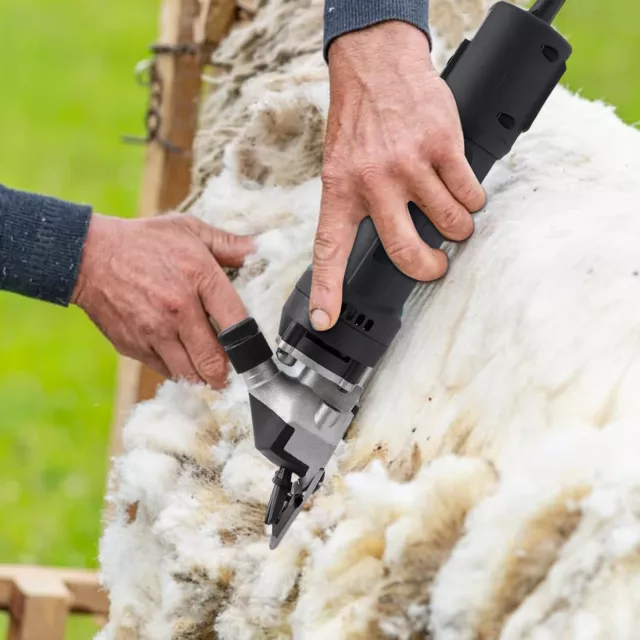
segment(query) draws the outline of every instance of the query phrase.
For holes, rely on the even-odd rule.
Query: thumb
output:
[[[209,232],[202,239],[218,262],[223,266],[228,267],[241,267],[246,257],[256,250],[255,240],[253,236],[242,236],[227,232],[214,228],[210,228]]]

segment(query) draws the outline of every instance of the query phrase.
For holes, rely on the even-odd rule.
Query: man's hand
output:
[[[83,309],[121,354],[137,359],[167,378],[183,378],[196,382],[203,381],[216,389],[224,386],[228,372],[226,355],[217,341],[210,319],[222,330],[246,317],[246,310],[220,265],[238,267],[253,248],[252,238],[223,233],[188,215],[174,215],[142,220],[126,220],[94,214],[89,229],[72,302]]]
[[[342,302],[342,282],[359,223],[370,214],[387,253],[399,269],[416,280],[427,281],[441,277],[448,267],[445,252],[432,249],[419,238],[408,212],[407,205],[412,200],[426,213],[441,233],[450,240],[461,241],[470,236],[473,230],[472,213],[484,207],[485,194],[466,160],[460,120],[453,95],[432,66],[427,38],[417,28],[402,22],[387,22],[363,30],[346,34],[336,39],[329,50],[331,95],[325,146],[321,213],[315,241],[310,311],[313,325],[318,330],[328,329],[336,322]]]

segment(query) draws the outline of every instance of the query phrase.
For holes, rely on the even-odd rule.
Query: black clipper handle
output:
[[[465,40],[450,60],[441,77],[447,82],[456,100],[465,139],[465,156],[479,182],[483,181],[495,163],[510,151],[521,132],[527,131],[550,94],[566,70],[566,63],[572,48],[550,25],[514,5],[499,1],[491,10],[485,22],[472,41]],[[399,271],[387,257],[371,219],[367,218],[361,223],[345,274],[344,298],[349,299],[350,292],[376,306],[401,308],[416,282]],[[420,236],[431,248],[439,248],[445,240],[427,216],[413,203],[409,203],[409,212]]]
[[[449,61],[442,75],[452,92],[458,108],[465,141],[465,155],[478,180],[482,182],[495,163],[509,152],[520,134],[527,131],[566,70],[566,62],[572,52],[570,44],[546,22],[535,14],[505,2],[498,2],[493,7],[472,41],[464,41]],[[417,283],[397,269],[385,252],[372,220],[366,217],[360,225],[345,273],[342,310],[336,325],[327,331],[317,332],[311,327],[309,319],[309,301],[312,273],[310,268],[302,275],[283,310],[280,326],[280,336],[290,336],[300,352],[347,381],[357,381],[366,367],[374,367],[400,328],[403,305]],[[420,237],[433,248],[439,248],[445,240],[424,213],[414,203],[409,203],[409,211]]]

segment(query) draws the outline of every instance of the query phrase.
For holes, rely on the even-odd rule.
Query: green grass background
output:
[[[0,183],[91,204],[98,211],[128,217],[135,211],[143,157],[142,149],[121,144],[120,134],[141,132],[146,95],[133,81],[132,69],[156,36],[158,0],[19,0],[0,0]],[[58,308],[0,292],[0,562],[96,567],[100,512],[106,474],[108,433],[114,392],[116,356],[108,344],[79,310]],[[633,124],[640,119],[640,87],[634,61],[640,60],[640,4],[630,0],[569,0],[557,24],[575,47],[565,83],[589,98],[603,99],[616,105],[622,118]],[[75,620],[69,631],[70,639],[90,638],[95,628],[89,621]]]
[[[97,211],[123,216],[135,214],[144,149],[121,144],[121,134],[142,132],[146,93],[134,83],[133,68],[147,53],[147,46],[156,38],[158,0],[0,0],[0,183],[94,205]],[[96,567],[101,505],[106,475],[108,433],[111,417],[116,358],[110,346],[78,309],[62,309],[0,292],[0,562]],[[96,629],[89,620],[74,620],[68,634],[73,639],[91,638]]]

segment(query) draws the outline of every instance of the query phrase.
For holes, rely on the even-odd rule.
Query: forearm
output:
[[[409,23],[422,30],[430,41],[428,18],[429,0],[325,0],[324,13],[324,55],[327,60],[329,46],[335,38],[346,33],[365,28],[383,22],[391,20],[397,20]]]
[[[75,285],[86,234],[92,211],[89,206],[76,205],[53,198],[9,189],[0,185],[0,289],[65,306],[68,305]]]

